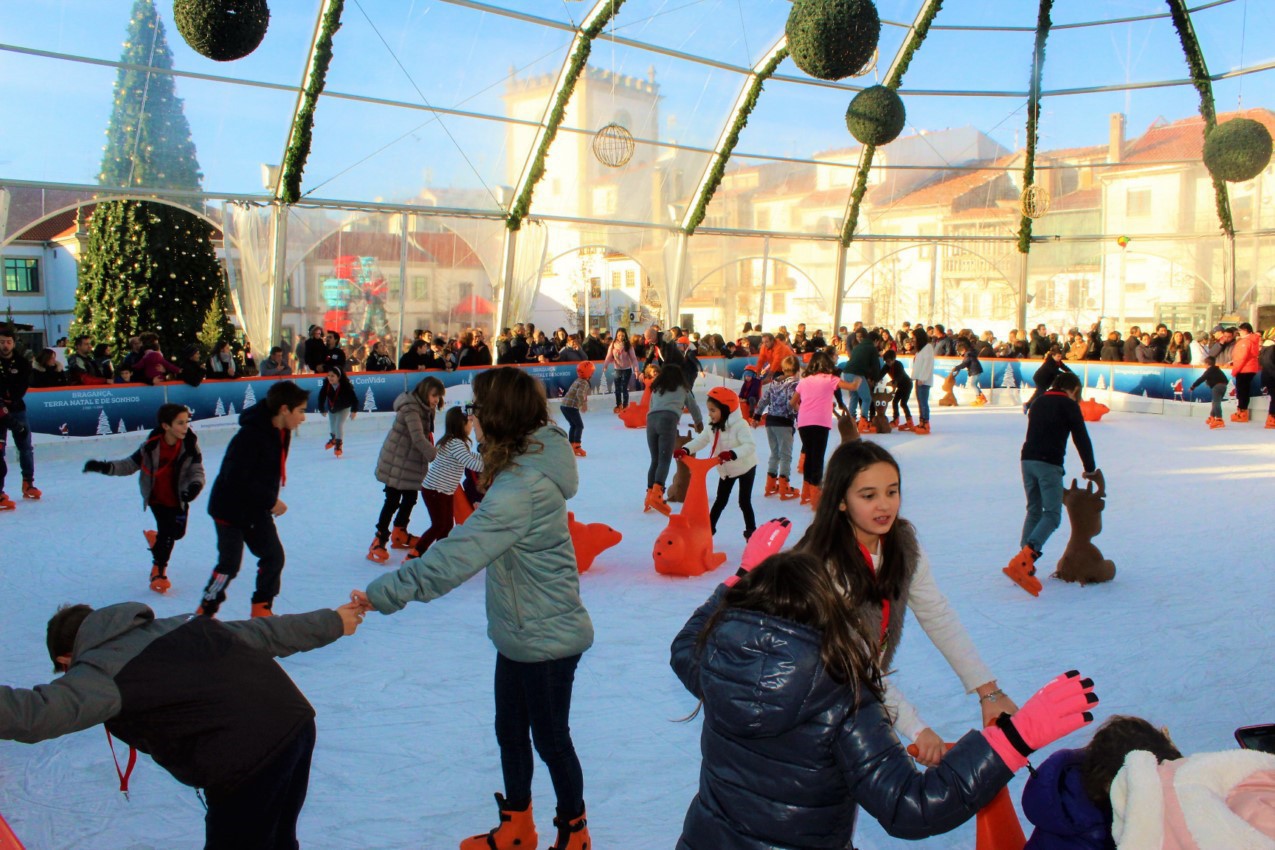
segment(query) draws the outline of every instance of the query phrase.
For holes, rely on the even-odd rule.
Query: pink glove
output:
[[[673,453],[673,459],[680,459],[688,456],[689,452],[684,448],[677,448]]]
[[[724,584],[729,587],[734,585],[765,559],[781,550],[791,530],[791,522],[786,518],[779,518],[767,522],[757,528],[749,539],[741,558],[741,564],[735,575],[726,579]]]
[[[983,730],[984,735],[993,749],[1013,772],[1026,765],[1031,753],[1093,721],[1093,714],[1087,710],[1100,701],[1093,692],[1093,681],[1073,670],[1054,679],[1029,699],[1015,715],[1002,714],[995,724]]]

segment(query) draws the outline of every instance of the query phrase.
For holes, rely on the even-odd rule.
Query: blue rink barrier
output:
[[[308,374],[299,376],[206,381],[196,388],[179,382],[151,386],[134,384],[29,390],[25,398],[29,425],[37,433],[79,437],[152,430],[158,407],[165,403],[185,404],[191,411],[194,422],[222,419],[231,422],[245,408],[261,400],[275,381],[291,379],[310,392],[309,411],[316,411],[323,375]],[[1133,403],[1140,399],[1162,402],[1208,401],[1209,393],[1203,384],[1192,393],[1190,386],[1204,371],[1201,367],[1079,361],[1067,365],[1081,377],[1087,396],[1123,396]],[[354,373],[349,376],[359,402],[358,412],[389,412],[397,395],[411,389],[427,377],[439,378],[446,388],[468,386],[484,366],[453,371]],[[977,385],[992,396],[993,403],[1017,403],[1022,390],[1035,390],[1033,375],[1040,361],[984,359]],[[549,399],[561,398],[576,378],[577,362],[523,366],[526,370],[544,384]],[[745,366],[755,362],[755,357],[705,357],[700,360],[704,372],[723,379],[741,380]],[[611,392],[614,370],[598,368],[593,382],[594,392]],[[934,383],[939,384],[959,359],[936,358]],[[1259,376],[1252,376],[1254,400],[1262,396]],[[911,356],[901,356],[900,361],[911,370]],[[967,374],[960,374],[957,386],[967,386]],[[1125,409],[1143,411],[1135,404]]]

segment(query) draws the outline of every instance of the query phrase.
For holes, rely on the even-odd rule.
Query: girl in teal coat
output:
[[[496,731],[505,783],[505,795],[496,794],[501,819],[495,830],[463,841],[460,850],[485,850],[490,847],[535,846],[537,838],[531,810],[532,741],[548,769],[557,795],[556,850],[577,850],[590,845],[584,810],[582,770],[569,733],[569,717],[575,669],[583,652],[593,644],[593,626],[580,597],[575,554],[569,533],[566,501],[578,491],[576,460],[566,434],[550,422],[544,387],[522,369],[497,367],[475,376],[472,385],[476,435],[481,444],[487,492],[474,514],[421,556],[373,581],[365,591],[353,591],[352,598],[366,608],[391,615],[411,601],[427,602],[447,593],[485,569],[488,633],[498,652],[495,677]]]

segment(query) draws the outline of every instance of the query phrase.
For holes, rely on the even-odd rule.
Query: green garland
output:
[[[898,57],[893,70],[889,75],[884,84],[887,88],[897,91],[914,55],[925,39],[935,17],[941,8],[943,0],[934,0],[926,9],[923,16],[915,25],[907,43]],[[852,193],[850,209],[843,226],[841,238],[842,245],[848,248],[853,240],[875,152],[875,145],[866,145],[864,151]]]
[[[1023,184],[1025,192],[1034,182],[1034,160],[1038,138],[1038,126],[1041,92],[1041,82],[1045,57],[1045,46],[1052,23],[1050,16],[1053,0],[1040,0],[1034,47],[1032,74],[1030,84],[1027,112],[1027,134]],[[1021,218],[1018,239],[1018,250],[1026,255],[1030,250],[1032,231],[1032,219],[1024,214]]]
[[[314,64],[293,123],[288,146],[284,156],[281,184],[281,200],[287,204],[295,204],[300,198],[301,180],[311,145],[314,116],[318,98],[324,88],[326,75],[332,56],[333,36],[340,27],[344,0],[333,0],[323,18],[314,51]]]
[[[624,0],[609,0],[606,9],[581,31],[581,39],[570,60],[563,86],[557,96],[546,125],[545,132],[531,166],[526,184],[510,210],[505,223],[510,231],[519,231],[523,220],[529,213],[535,187],[543,177],[546,169],[545,164],[550,148],[563,119],[568,104],[580,75],[586,66],[592,47],[592,43],[618,11]]]
[[[1184,0],[1166,0],[1174,26],[1180,39],[1193,84],[1199,94],[1200,104],[1199,110],[1205,124],[1204,131],[1205,138],[1216,126],[1216,115],[1210,76]],[[1215,191],[1217,212],[1221,228],[1228,237],[1234,237],[1234,227],[1229,202],[1229,195],[1224,181],[1215,175],[1211,175]]]
[[[761,94],[764,83],[788,54],[787,48],[781,48],[763,68],[759,70],[754,78],[722,148],[716,155],[703,190],[689,219],[685,232],[689,235],[693,234],[705,217],[709,203],[723,179],[726,165],[750,116]]]

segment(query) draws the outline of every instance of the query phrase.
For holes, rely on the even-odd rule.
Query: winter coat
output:
[[[873,695],[833,681],[821,663],[819,632],[806,626],[740,608],[723,614],[700,653],[695,644],[704,623],[720,603],[721,588],[694,614],[672,642],[670,663],[687,690],[704,701],[699,790],[687,813],[677,850],[772,850],[776,848],[841,848],[849,847],[857,806],[862,805],[893,837],[917,839],[951,830],[974,815],[1010,780],[1011,773],[979,732],[965,735],[934,769],[919,773],[895,734],[886,708]]]
[[[866,340],[853,347],[849,361],[843,370],[844,374],[863,377],[874,383],[880,378],[880,359],[875,346],[870,341]]]
[[[765,423],[767,427],[785,427],[792,428],[796,418],[796,413],[791,407],[792,398],[798,383],[798,377],[789,378],[781,376],[765,386],[758,406],[754,412],[754,417],[758,416],[764,411],[766,415]]]
[[[378,611],[389,615],[412,601],[428,602],[447,593],[485,569],[487,633],[498,651],[510,660],[528,663],[566,658],[581,654],[593,644],[593,626],[579,594],[579,574],[567,520],[567,500],[577,494],[578,480],[575,459],[565,431],[548,424],[531,434],[529,449],[496,475],[475,512],[444,539],[434,543],[420,558],[407,561],[399,570],[382,575],[368,586],[367,595]]]
[[[268,763],[315,718],[312,706],[273,658],[322,647],[343,635],[341,616],[331,610],[238,621],[223,621],[186,614],[157,620],[148,606],[130,602],[97,609],[84,620],[76,637],[69,671],[51,683],[28,690],[0,686],[0,739],[34,743],[103,724],[114,737],[150,756],[184,785],[228,792]]]
[[[967,370],[970,379],[982,374],[983,369],[976,353],[970,348],[963,356],[961,361],[949,371],[949,375],[954,375],[963,370]]]
[[[1137,362],[1137,350],[1141,343],[1140,338],[1136,336],[1131,336],[1123,342],[1122,351],[1122,362]]]
[[[1210,389],[1215,386],[1226,386],[1229,382],[1224,372],[1218,366],[1214,365],[1206,368],[1199,378],[1190,386],[1192,390],[1196,389],[1201,383],[1205,383]]]
[[[422,487],[449,495],[455,492],[464,479],[466,469],[481,473],[483,466],[481,457],[473,452],[464,440],[453,438],[445,440],[438,448],[436,456],[429,466]]]
[[[278,499],[292,434],[288,429],[275,428],[265,402],[260,402],[245,409],[239,416],[240,428],[228,444],[220,470],[211,490],[208,511],[213,518],[239,528],[247,528],[271,520],[271,512]]]
[[[703,414],[698,404],[689,390],[680,389],[673,391],[664,392],[656,391],[652,392],[649,405],[648,415],[663,411],[676,413],[679,419],[684,408],[688,410],[694,423],[698,425],[703,425]]]
[[[1255,750],[1232,750],[1222,752],[1198,754],[1182,759],[1157,763],[1153,754],[1143,751],[1130,752],[1111,786],[1111,801],[1114,815],[1113,832],[1119,850],[1275,850],[1275,755]]]
[[[1241,374],[1255,374],[1260,370],[1259,355],[1262,342],[1260,335],[1250,332],[1248,335],[1237,339],[1232,350],[1231,371],[1232,376],[1237,376]]]
[[[632,369],[636,370],[641,368],[641,363],[631,346],[627,351],[617,343],[613,343],[608,350],[603,367],[614,364],[614,369]]]
[[[459,351],[456,362],[457,368],[491,366],[492,362],[491,350],[484,344],[480,346],[466,346]]]
[[[955,343],[950,335],[931,337],[930,341],[935,350],[935,356],[955,356]]]
[[[718,466],[717,471],[720,477],[724,479],[736,478],[757,466],[756,447],[751,428],[739,410],[730,413],[720,431],[713,427],[707,427],[684,446],[686,451],[693,454],[706,447],[710,449],[710,456],[715,457],[726,451],[735,452],[736,458]]]
[[[144,442],[131,456],[120,460],[108,461],[105,475],[127,477],[140,471],[139,482],[144,508],[149,505],[156,471],[160,462],[160,446],[164,433],[162,428],[155,428]],[[190,501],[194,500],[204,488],[206,481],[201,452],[195,432],[189,429],[180,445],[177,457],[173,462],[175,468],[173,478],[180,503],[179,510],[184,513],[188,510]]]
[[[28,388],[32,386],[32,364],[23,356],[16,349],[8,359],[0,358],[0,407],[13,412],[23,412],[26,408],[24,398]]]
[[[1107,362],[1119,362],[1123,361],[1123,343],[1119,340],[1107,340],[1102,344],[1100,359]]]
[[[373,352],[368,355],[365,364],[365,371],[372,372],[385,372],[394,370],[394,362],[386,355]]]
[[[579,348],[573,348],[569,346],[565,346],[559,350],[553,359],[558,362],[581,362],[587,359],[584,352]]]
[[[206,376],[205,368],[200,362],[191,360],[185,360],[182,365],[179,375],[180,379],[189,386],[193,387],[197,387],[202,383]]]
[[[263,377],[280,376],[289,376],[293,374],[292,366],[287,362],[286,357],[280,364],[275,364],[271,358],[267,358],[262,364],[258,373]]]
[[[1135,351],[1136,362],[1141,363],[1159,363],[1163,362],[1162,356],[1159,356],[1154,346],[1146,344],[1139,344]]]
[[[1033,383],[1036,389],[1041,393],[1048,391],[1060,373],[1075,373],[1064,363],[1057,363],[1053,357],[1046,357],[1033,376]]]
[[[756,362],[758,369],[759,375],[768,376],[780,374],[782,361],[787,357],[795,355],[793,349],[784,341],[776,339],[771,346],[762,346]]]
[[[393,489],[414,491],[420,487],[430,464],[436,455],[433,437],[435,411],[428,408],[427,403],[414,392],[406,392],[399,395],[393,403],[395,419],[379,453],[375,475],[377,480]]]
[[[337,388],[333,388],[326,376],[322,381],[317,407],[320,414],[326,414],[330,412],[338,412],[346,410],[356,410],[358,402],[354,389],[346,377],[341,373]],[[331,370],[340,374],[340,369],[333,369]]]
[[[1024,850],[1115,850],[1116,846],[1111,834],[1111,826],[1107,815],[1089,799],[1082,785],[1082,767],[1084,749],[1062,749],[1053,753],[1027,780],[1021,800],[1024,814],[1035,828]]]
[[[932,385],[934,365],[935,350],[933,345],[928,343],[913,356],[912,371],[913,380],[919,384]]]
[[[1066,357],[1067,360],[1078,361],[1086,359],[1089,351],[1089,342],[1083,337],[1077,337],[1073,343],[1069,347]]]
[[[1035,460],[1063,467],[1068,436],[1070,436],[1082,460],[1084,470],[1091,473],[1096,469],[1092,446],[1078,403],[1064,392],[1047,391],[1034,401],[1029,409],[1027,434],[1020,455],[1021,460]]]
[[[896,359],[892,363],[887,365],[885,372],[886,376],[894,384],[896,393],[903,394],[910,394],[913,387],[913,380],[908,374],[902,362]]]

